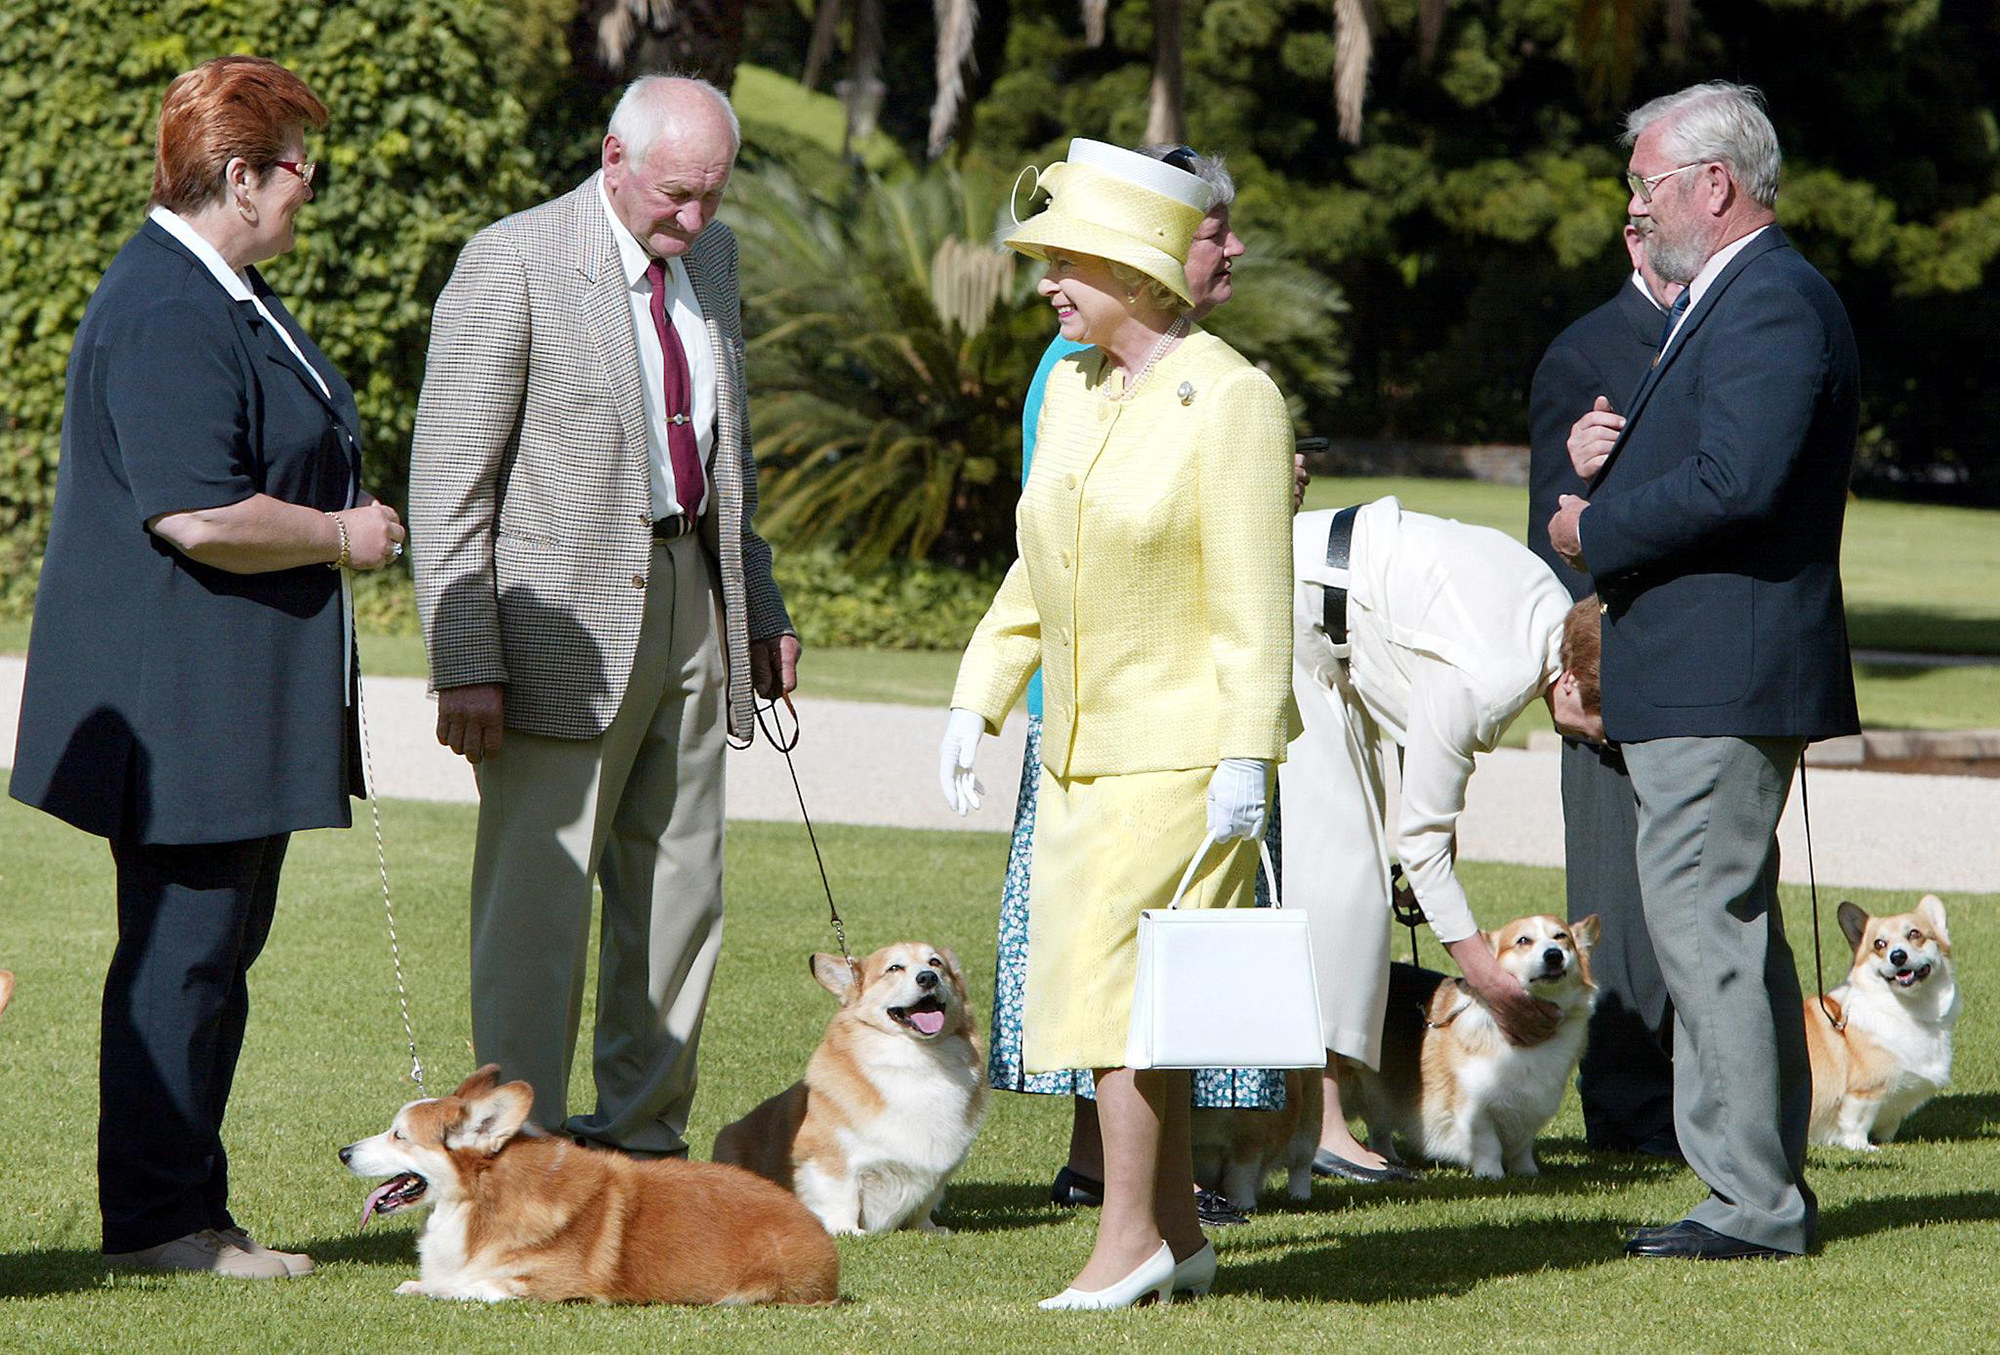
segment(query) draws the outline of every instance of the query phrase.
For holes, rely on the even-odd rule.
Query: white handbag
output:
[[[1168,908],[1143,910],[1139,921],[1137,969],[1125,1060],[1126,1067],[1173,1069],[1216,1068],[1321,1069],[1326,1062],[1308,917],[1299,909],[1283,909],[1268,849],[1259,843],[1260,860],[1270,888],[1270,908],[1178,909],[1179,902],[1216,838],[1210,833],[1185,872]]]

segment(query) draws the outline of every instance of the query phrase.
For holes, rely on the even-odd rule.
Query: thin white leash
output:
[[[424,1070],[420,1059],[409,1006],[393,912],[390,883],[380,817],[362,679],[357,660],[355,682],[355,696],[360,739],[363,755],[365,785],[372,820],[392,963],[401,1017],[411,1061],[410,1077],[420,1092],[424,1091]],[[398,542],[395,554],[400,557],[402,550]]]

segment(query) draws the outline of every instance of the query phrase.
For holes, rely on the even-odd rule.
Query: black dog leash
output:
[[[1799,779],[1802,815],[1805,835],[1813,925],[1816,983],[1820,1008],[1837,1032],[1845,1028],[1845,1017],[1838,1014],[1828,999],[1824,982],[1821,948],[1821,926],[1811,840],[1809,802],[1806,771],[1806,754],[1802,747],[1799,762]]]
[[[800,740],[801,724],[788,694],[776,700],[753,707],[757,724],[768,742],[783,755],[807,832],[829,907],[830,922],[843,957],[851,969],[858,970],[845,938],[843,921],[836,908],[827,873],[791,755]],[[780,699],[793,720],[793,728],[788,737],[775,731],[773,725],[782,730],[782,721],[776,712]],[[771,715],[771,723],[766,723],[766,713]]]

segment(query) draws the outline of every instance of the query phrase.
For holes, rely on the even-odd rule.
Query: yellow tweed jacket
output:
[[[964,654],[951,705],[978,712],[995,732],[1039,665],[1044,673],[1042,764],[1061,777],[1198,768],[1232,757],[1278,760],[1300,727],[1290,688],[1292,431],[1282,397],[1271,380],[1219,339],[1198,330],[1159,363],[1130,401],[1112,403],[1102,396],[1108,365],[1101,349],[1088,349],[1060,362],[1049,377],[1032,467],[1017,513],[1018,557]]]

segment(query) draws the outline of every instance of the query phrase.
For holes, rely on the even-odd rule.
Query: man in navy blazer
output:
[[[1552,546],[1575,567],[1591,571],[1605,601],[1601,698],[1608,735],[1620,743],[1638,801],[1638,863],[1647,920],[1675,1007],[1675,1122],[1681,1150],[1713,1193],[1679,1222],[1639,1232],[1626,1248],[1633,1255],[1716,1259],[1804,1253],[1814,1239],[1817,1203],[1802,1177],[1810,1092],[1800,987],[1778,910],[1776,826],[1806,743],[1859,729],[1837,563],[1858,421],[1858,365],[1853,334],[1839,297],[1773,224],[1780,148],[1756,91],[1716,81],[1655,100],[1628,116],[1630,214],[1643,220],[1649,256],[1663,278],[1688,282],[1670,336],[1621,416],[1600,409],[1572,428],[1570,452],[1592,495],[1563,495],[1548,530]]]
[[[1587,1141],[1593,1148],[1678,1157],[1672,1117],[1671,1002],[1644,919],[1636,862],[1636,806],[1621,754],[1615,746],[1564,739],[1561,763],[1568,915],[1573,922],[1593,913],[1600,919],[1600,937],[1590,956],[1598,993],[1578,1079]],[[1574,422],[1586,412],[1624,409],[1658,352],[1669,306],[1685,287],[1660,278],[1647,256],[1638,222],[1629,219],[1622,233],[1632,271],[1613,297],[1569,326],[1550,344],[1535,373],[1530,394],[1531,441],[1528,543],[1577,600],[1595,591],[1593,581],[1557,555],[1544,530],[1562,494],[1586,495],[1587,483],[1571,464],[1566,442]]]

